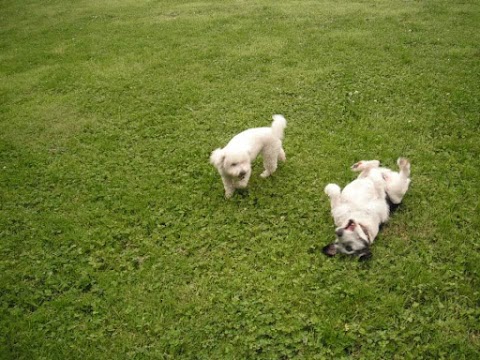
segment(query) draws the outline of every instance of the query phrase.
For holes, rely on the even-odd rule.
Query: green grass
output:
[[[0,0],[0,359],[426,359],[472,359],[480,357],[480,224],[479,220],[480,4],[476,0],[374,1],[287,1],[252,0],[182,1],[86,0],[80,1]],[[357,160],[378,158],[391,167],[400,155],[412,161],[412,186],[403,203],[374,243],[372,261],[364,264],[346,257],[326,258],[319,250],[333,239],[333,224],[323,187],[331,181],[344,185],[355,177],[347,168]],[[284,144],[288,160],[271,179],[260,179],[261,163],[257,163],[248,189],[226,201],[219,176],[208,162],[209,153],[244,128],[269,125],[273,113],[283,113],[289,122]]]

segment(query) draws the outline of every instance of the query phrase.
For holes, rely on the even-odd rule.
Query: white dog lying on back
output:
[[[360,173],[357,179],[347,185],[342,191],[337,184],[328,184],[325,188],[325,193],[329,196],[331,203],[331,211],[336,227],[336,241],[324,247],[323,252],[329,256],[334,256],[338,251],[344,254],[360,256],[359,260],[365,260],[371,257],[370,248],[379,231],[380,225],[388,220],[390,211],[389,203],[396,205],[400,203],[408,189],[410,182],[410,162],[406,159],[400,157],[397,161],[400,172],[395,172],[380,166],[379,160],[361,161],[352,166],[352,170]]]
[[[264,170],[260,177],[265,178],[269,176],[277,170],[277,163],[279,159],[285,162],[286,156],[282,146],[282,142],[286,125],[286,119],[281,115],[273,115],[273,121],[271,127],[252,128],[244,131],[233,137],[230,141],[223,149],[219,148],[213,151],[210,157],[210,161],[217,169],[221,176],[225,191],[225,197],[229,199],[237,188],[246,188],[251,174],[251,164],[258,154],[262,153],[263,158]]]

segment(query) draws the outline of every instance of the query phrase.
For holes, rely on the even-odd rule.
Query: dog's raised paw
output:
[[[359,168],[363,164],[362,161],[360,161],[356,163],[351,166],[351,169],[354,170]]]
[[[409,163],[408,159],[404,158],[403,159],[402,157],[397,160],[397,164],[400,168],[405,167],[409,165]]]

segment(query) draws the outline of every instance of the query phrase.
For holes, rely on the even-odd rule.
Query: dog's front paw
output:
[[[260,177],[265,178],[269,177],[271,174],[268,170],[266,170],[262,172],[260,176]]]
[[[226,199],[230,199],[233,196],[234,190],[228,189],[230,190],[226,190],[225,193],[225,197]]]

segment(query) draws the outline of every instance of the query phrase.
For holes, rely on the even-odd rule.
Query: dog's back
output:
[[[238,134],[232,138],[226,147],[231,148],[242,148],[250,150],[252,160],[257,156],[258,152],[262,150],[264,147],[274,143],[281,147],[281,140],[283,140],[284,134],[284,130],[287,124],[286,119],[281,115],[273,115],[273,121],[271,127],[261,127],[248,129]]]

